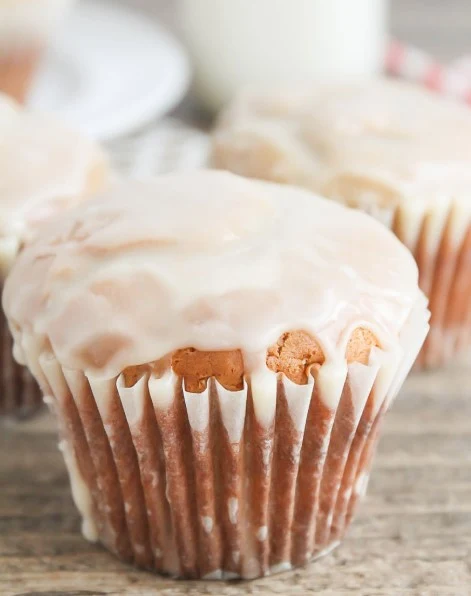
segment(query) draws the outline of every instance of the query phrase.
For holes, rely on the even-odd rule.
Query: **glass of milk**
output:
[[[195,68],[195,86],[198,96],[209,109],[216,110],[226,103],[241,88],[247,86],[279,86],[302,83],[346,81],[371,77],[381,72],[387,37],[387,21],[389,0],[181,0],[181,22],[183,31]]]

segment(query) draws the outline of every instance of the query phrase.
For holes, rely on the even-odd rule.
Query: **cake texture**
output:
[[[367,211],[387,225],[412,252],[419,266],[420,286],[430,301],[431,331],[416,365],[433,369],[466,354],[471,344],[471,302],[467,299],[471,285],[471,166],[470,157],[471,113],[468,107],[406,83],[379,80],[365,84],[328,87],[289,93],[247,93],[238,98],[222,115],[214,136],[211,164],[245,176],[301,186],[352,207]]]
[[[52,220],[19,256],[5,285],[3,303],[15,341],[15,356],[33,372],[58,419],[61,443],[86,538],[99,540],[124,561],[174,576],[196,578],[254,578],[300,565],[329,551],[341,541],[366,486],[381,420],[412,365],[428,330],[426,300],[418,288],[416,263],[402,244],[373,218],[298,189],[243,179],[228,173],[204,171],[122,183],[110,193]]]
[[[33,79],[44,53],[47,48],[51,38],[55,33],[74,1],[75,0],[0,0],[0,92],[6,93],[21,103],[25,101]]]
[[[0,94],[0,282],[1,286],[21,247],[32,239],[46,220],[54,214],[88,198],[107,185],[109,170],[105,156],[96,145],[57,122],[53,117],[24,111],[15,103]],[[12,340],[2,312],[0,324],[2,346],[0,362],[0,415],[10,414],[20,416],[29,414],[41,404],[42,399],[36,383],[26,369],[18,366],[11,356]]]

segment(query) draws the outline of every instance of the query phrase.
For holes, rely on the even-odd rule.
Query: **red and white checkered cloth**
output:
[[[389,47],[386,58],[386,71],[391,75],[421,84],[432,90],[461,100],[471,105],[471,57],[463,58],[448,66],[443,65],[425,52],[417,48],[393,40]]]

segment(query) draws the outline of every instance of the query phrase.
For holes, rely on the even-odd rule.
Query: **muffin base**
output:
[[[13,342],[6,320],[2,312],[0,316],[0,328],[1,346],[0,367],[1,371],[0,384],[0,417],[27,418],[36,412],[43,404],[43,400],[41,391],[36,381],[27,368],[20,365],[15,361],[12,354]],[[0,293],[2,289],[0,286]]]
[[[297,385],[282,375],[268,370],[246,379],[242,391],[228,391],[212,377],[202,393],[186,392],[183,379],[169,370],[160,379],[146,374],[127,387],[124,375],[104,382],[90,381],[83,373],[62,368],[51,353],[39,356],[40,383],[53,398],[51,404],[57,415],[62,436],[62,447],[69,470],[75,502],[82,515],[84,535],[91,540],[99,540],[122,560],[165,574],[179,577],[212,579],[253,578],[275,573],[303,564],[332,550],[342,540],[366,486],[381,419],[411,366],[428,329],[423,303],[413,325],[406,326],[401,341],[403,348],[389,353],[373,347],[368,364],[324,364],[315,368],[306,385]]]
[[[75,483],[84,489],[74,496],[84,518],[84,533],[90,539],[98,538],[122,560],[172,576],[213,579],[252,578],[285,570],[321,556],[339,544],[357,501],[355,491],[364,489],[363,470],[359,465],[364,449],[373,450],[371,430],[379,412],[374,383],[378,367],[363,367],[349,373],[337,407],[326,407],[318,381],[299,387],[273,376],[277,402],[273,421],[267,426],[259,422],[250,384],[242,392],[228,392],[212,379],[203,394],[190,394],[183,389],[182,381],[172,373],[162,380],[141,380],[132,388],[93,387],[82,377],[63,370],[61,397],[55,401],[64,439],[76,461],[67,465]],[[50,363],[43,368],[55,385],[61,372]],[[365,375],[366,384],[360,392],[351,392],[357,374]],[[159,394],[164,383],[172,396],[170,403],[163,405]],[[131,401],[139,402],[140,415],[135,411]],[[341,482],[348,468],[348,482]],[[334,516],[336,503],[343,503]]]
[[[0,91],[10,96],[23,105],[27,98],[31,85],[33,79],[43,55],[43,49],[35,47],[33,48],[12,50],[10,53],[0,53]]]

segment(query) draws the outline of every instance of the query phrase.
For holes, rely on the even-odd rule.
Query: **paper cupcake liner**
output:
[[[37,70],[43,54],[43,48],[33,47],[28,49],[22,48],[15,48],[8,52],[0,52],[0,92],[5,93],[20,103],[25,103],[33,78]]]
[[[0,417],[11,416],[19,418],[28,417],[41,407],[43,401],[42,394],[36,381],[28,369],[16,363],[12,354],[13,342],[6,319],[2,313],[0,317],[1,354],[0,359]],[[0,285],[0,294],[2,289]]]
[[[432,368],[441,366],[464,353],[469,349],[471,341],[471,303],[469,299],[471,287],[471,208],[463,202],[455,201],[436,205],[412,216],[407,206],[397,210],[392,229],[397,235],[412,251],[419,267],[419,284],[424,292],[429,298],[429,306],[431,313],[430,332],[417,362],[418,367]]]
[[[380,209],[366,205],[358,200],[357,206],[369,213],[392,230],[414,255],[419,269],[419,284],[422,290],[429,299],[429,308],[431,312],[430,332],[415,365],[415,369],[439,367],[466,354],[471,349],[471,302],[469,298],[471,291],[471,205],[465,200],[447,200],[443,198],[431,204],[413,199],[403,201],[396,209]]]
[[[61,446],[70,474],[74,499],[83,517],[83,532],[91,540],[99,540],[125,561],[166,574],[190,578],[254,578],[298,566],[333,549],[343,537],[365,488],[381,419],[414,360],[427,331],[424,305],[406,326],[401,336],[402,348],[386,353],[374,347],[368,365],[357,363],[339,365],[325,364],[312,374],[307,385],[298,385],[268,370],[248,378],[242,391],[228,391],[212,378],[203,393],[186,392],[182,379],[169,370],[162,378],[143,376],[131,387],[126,387],[123,375],[106,382],[90,381],[84,374],[62,368],[52,354],[32,355],[36,373],[56,412],[62,436]]]

